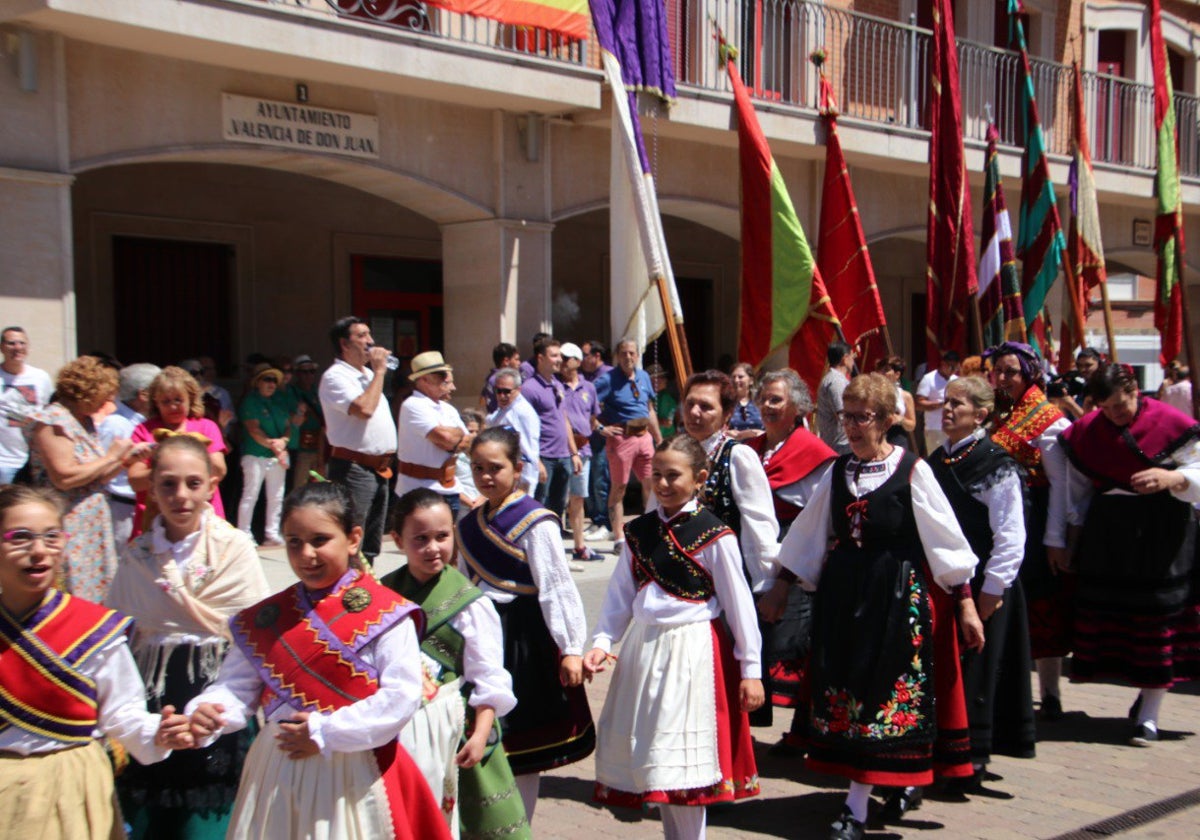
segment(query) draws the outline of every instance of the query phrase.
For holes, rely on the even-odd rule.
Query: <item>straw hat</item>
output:
[[[412,382],[423,376],[435,373],[452,371],[452,367],[445,362],[441,353],[437,351],[426,351],[415,356],[411,361],[411,372],[408,378]]]
[[[265,364],[260,364],[259,369],[256,370],[250,381],[250,387],[256,387],[263,379],[273,379],[277,385],[283,384],[284,374],[278,369]]]

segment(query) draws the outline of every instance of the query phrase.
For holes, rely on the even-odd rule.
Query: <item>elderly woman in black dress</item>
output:
[[[948,440],[926,459],[950,503],[972,549],[980,561],[971,586],[979,618],[983,621],[988,642],[983,651],[967,653],[963,660],[964,687],[969,725],[973,774],[966,787],[978,790],[993,752],[1018,757],[1033,757],[1036,739],[1030,672],[1032,668],[1026,604],[1018,575],[1025,552],[1024,485],[1018,465],[1006,451],[988,438],[985,426],[994,411],[995,396],[992,388],[982,377],[970,376],[953,380],[946,388],[941,427]]]

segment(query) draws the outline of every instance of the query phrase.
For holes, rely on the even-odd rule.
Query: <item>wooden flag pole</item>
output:
[[[880,326],[882,336],[884,343],[887,356],[890,357],[896,355],[886,322]]]
[[[663,312],[669,346],[671,351],[677,381],[681,383],[687,379],[692,373],[690,354],[681,324],[677,324],[667,287],[665,275],[660,273],[656,276],[655,281]]]
[[[974,337],[975,343],[973,353],[981,355],[984,349],[984,340],[981,316],[979,307],[978,292],[971,294],[969,298],[969,310],[971,321],[971,331]],[[999,278],[995,278],[994,282],[999,282]]]
[[[1105,330],[1108,346],[1108,354],[1110,362],[1115,363],[1119,362],[1118,353],[1115,338],[1115,332],[1113,324],[1113,315],[1111,303],[1108,293],[1107,286],[1107,280],[1099,284],[1100,288],[1104,317]]]
[[[1190,308],[1184,274],[1183,244],[1180,230],[1175,233],[1177,277],[1181,299],[1181,313],[1185,347],[1192,390],[1192,399],[1193,417],[1200,417],[1200,372],[1197,368],[1190,318]]]

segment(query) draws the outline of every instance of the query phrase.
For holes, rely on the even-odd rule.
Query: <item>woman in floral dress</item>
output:
[[[117,394],[118,374],[95,358],[84,356],[66,364],[56,376],[56,400],[47,406],[27,428],[30,442],[31,463],[35,483],[53,487],[66,495],[70,506],[64,518],[64,529],[71,534],[64,550],[61,585],[68,593],[95,602],[104,601],[118,564],[111,514],[104,489],[106,482],[149,452],[149,445],[137,446],[129,440],[116,440],[106,449],[96,431],[94,416]]]

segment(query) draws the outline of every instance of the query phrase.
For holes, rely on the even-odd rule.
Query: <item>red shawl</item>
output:
[[[775,452],[764,458],[767,446],[765,434],[746,441],[763,460],[763,464],[772,492],[793,484],[809,475],[813,470],[837,456],[836,452],[819,438],[799,425]],[[792,521],[799,513],[798,508],[774,496],[777,520],[781,523]]]

